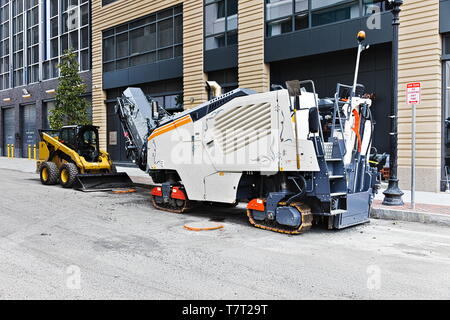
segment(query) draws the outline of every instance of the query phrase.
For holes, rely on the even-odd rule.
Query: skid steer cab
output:
[[[99,149],[98,127],[90,125],[72,125],[63,127],[59,130],[40,130],[39,155],[39,159],[37,162],[37,171],[39,172],[41,183],[45,185],[54,185],[59,183],[65,188],[75,188],[84,191],[109,190],[115,188],[127,188],[132,186],[132,182],[126,173],[117,173],[116,169],[108,153]]]

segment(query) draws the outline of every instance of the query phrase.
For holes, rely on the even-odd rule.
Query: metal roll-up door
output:
[[[27,105],[22,107],[22,155],[24,158],[28,157],[28,146],[31,145],[31,157],[33,153],[33,146],[37,143],[36,136],[37,138],[36,129],[36,109],[35,105]]]
[[[3,119],[2,123],[3,133],[3,156],[7,156],[7,145],[10,144],[14,144],[15,142],[15,112],[14,108],[13,108],[2,109],[3,113]]]

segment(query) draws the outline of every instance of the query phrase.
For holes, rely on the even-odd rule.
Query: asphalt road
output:
[[[95,299],[99,298],[166,299],[410,299],[450,299],[450,228],[422,224],[374,220],[369,224],[339,231],[329,231],[316,228],[301,236],[287,236],[254,228],[249,225],[242,208],[226,209],[200,208],[191,213],[180,215],[157,211],[151,207],[148,194],[143,190],[135,194],[84,193],[55,186],[48,187],[41,185],[36,174],[0,169],[0,299]],[[182,228],[187,222],[206,221],[221,220],[225,227],[216,231],[192,232]]]

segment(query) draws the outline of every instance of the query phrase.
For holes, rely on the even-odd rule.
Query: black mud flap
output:
[[[92,174],[78,174],[75,182],[73,187],[74,189],[86,192],[99,191],[108,191],[113,189],[124,188],[129,188],[133,187],[133,183],[127,173],[122,172],[120,173]]]

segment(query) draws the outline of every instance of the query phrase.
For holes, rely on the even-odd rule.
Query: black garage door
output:
[[[129,162],[130,160],[126,158],[125,147],[125,140],[124,135],[119,118],[115,112],[115,102],[107,104],[107,150],[111,157],[114,161],[123,162]]]
[[[35,105],[26,105],[22,107],[22,117],[21,121],[22,125],[22,157],[28,157],[28,147],[31,146],[31,153],[33,150],[33,145],[37,144],[36,121],[36,109]]]
[[[14,108],[5,108],[7,109],[2,109],[2,116],[3,122],[2,120],[3,136],[3,156],[7,156],[7,145],[10,144],[14,144],[15,142],[15,112]]]

